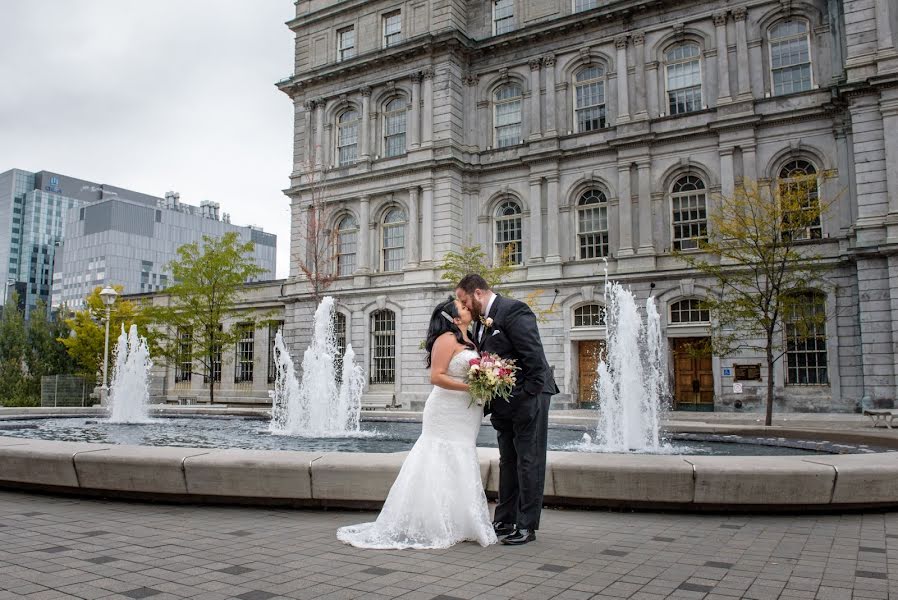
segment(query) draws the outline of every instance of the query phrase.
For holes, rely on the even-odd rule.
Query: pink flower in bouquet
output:
[[[504,359],[496,355],[484,352],[479,359],[471,359],[469,362],[468,381],[472,402],[482,406],[487,405],[497,396],[509,401],[510,396],[515,382],[514,372],[519,368],[515,366],[515,361],[510,359]]]

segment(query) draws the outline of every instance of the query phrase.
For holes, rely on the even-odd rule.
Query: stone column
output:
[[[625,123],[630,121],[629,104],[627,53],[627,36],[623,35],[616,38],[615,43],[617,51],[617,62],[616,66],[617,78],[617,86],[618,108],[617,123]]]
[[[360,197],[359,216],[359,231],[358,254],[358,260],[356,270],[356,274],[366,274],[370,273],[371,257],[370,224],[370,197],[366,195]]]
[[[876,13],[877,35],[878,42],[877,47],[879,51],[888,50],[894,50],[895,46],[895,41],[893,37],[895,33],[892,28],[889,11],[889,4],[894,4],[894,0],[875,0],[876,4]]]
[[[733,16],[736,24],[737,52],[738,95],[740,99],[748,99],[751,95],[749,57],[746,23],[747,11],[745,7],[740,7],[733,10]]]
[[[635,99],[636,111],[634,118],[638,120],[647,118],[645,73],[645,58],[644,33],[640,31],[633,34],[632,39],[634,50],[635,72]]]
[[[618,164],[618,205],[619,227],[619,245],[617,256],[629,256],[633,254],[632,202],[630,164]]]
[[[422,71],[423,82],[423,131],[421,139],[422,145],[431,145],[433,136],[433,84],[434,72],[431,68],[428,68]]]
[[[558,175],[553,174],[546,177],[547,183],[547,253],[546,262],[560,262],[561,258],[559,252],[559,180]]]
[[[880,101],[880,110],[883,120],[885,155],[885,165],[894,165],[885,169],[887,193],[889,201],[888,212],[898,220],[898,171],[896,167],[898,163],[898,93],[894,99]]]
[[[315,147],[315,162],[319,167],[325,163],[323,143],[324,129],[324,117],[325,101],[322,99],[314,101],[316,112],[315,116],[316,124],[314,145]]]
[[[305,133],[306,137],[305,142],[305,159],[310,170],[316,164],[317,160],[316,156],[317,150],[315,146],[314,138],[315,134],[314,129],[314,121],[313,114],[315,107],[315,102],[310,100],[306,100],[303,105],[305,110],[304,119]]]
[[[543,57],[543,65],[545,69],[546,81],[545,87],[546,91],[546,136],[553,137],[557,136],[556,115],[556,95],[555,68],[556,58],[554,54],[550,54]]]
[[[529,262],[534,263],[538,263],[543,261],[542,242],[542,214],[541,209],[542,179],[539,177],[534,177],[529,180],[530,190],[530,196],[529,200],[530,208],[530,233],[529,256]]]
[[[530,128],[530,139],[539,139],[541,136],[541,128],[540,77],[541,60],[537,58],[529,60],[530,72],[530,112],[529,116]]]
[[[421,237],[421,261],[425,263],[429,263],[433,261],[433,219],[434,205],[433,200],[434,186],[430,182],[422,184]]]
[[[721,195],[725,198],[731,198],[735,191],[734,158],[734,147],[719,148],[720,165]]]
[[[409,145],[410,149],[416,149],[420,147],[420,142],[421,120],[420,116],[421,100],[421,75],[418,71],[411,75],[412,88],[411,101],[411,107],[409,115]]]
[[[468,74],[464,79],[466,93],[465,116],[464,120],[466,124],[465,135],[466,139],[464,144],[478,148],[480,142],[477,132],[478,128],[477,123],[478,118],[477,109],[477,88],[479,81],[479,76],[472,74]]]
[[[370,145],[369,141],[370,119],[370,102],[371,88],[367,86],[363,86],[360,91],[362,99],[362,108],[361,121],[359,135],[359,162],[366,162],[370,160]]]
[[[660,112],[659,107],[658,82],[658,76],[659,63],[656,61],[652,61],[646,64],[646,84],[647,106],[648,114],[649,118],[654,118],[658,116]]]
[[[742,145],[743,171],[743,177],[757,183],[759,175],[757,168],[756,149],[756,144]]]
[[[716,29],[718,80],[718,90],[717,105],[728,103],[732,100],[730,88],[727,35],[727,12],[721,12],[713,15],[713,21]]]
[[[638,179],[639,183],[638,196],[639,238],[639,254],[654,254],[652,213],[651,160],[638,161]]]
[[[407,266],[413,268],[418,266],[420,253],[419,250],[419,228],[418,191],[418,187],[413,187],[408,190],[409,195],[408,204],[408,233],[407,240],[408,244],[407,261]]]

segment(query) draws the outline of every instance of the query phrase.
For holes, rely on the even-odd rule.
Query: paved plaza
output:
[[[0,598],[54,599],[59,598],[171,599],[175,598],[264,600],[270,598],[400,598],[409,600],[496,599],[714,598],[805,599],[898,598],[898,513],[786,516],[701,515],[546,510],[538,542],[517,548],[463,544],[446,551],[363,551],[342,545],[333,537],[336,527],[373,518],[373,512],[299,510],[130,503],[0,492]]]

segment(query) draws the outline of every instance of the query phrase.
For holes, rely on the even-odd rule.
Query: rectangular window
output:
[[[391,384],[395,382],[395,369],[396,357],[395,340],[396,330],[395,313],[389,310],[377,311],[372,316],[372,338],[371,345],[372,349],[371,360],[370,380],[371,384]]]
[[[386,272],[401,271],[405,259],[404,240],[404,234],[405,228],[403,224],[384,227],[383,236],[384,270]]]
[[[211,377],[214,382],[221,382],[222,368],[222,346],[220,343],[214,345],[212,349],[212,364],[208,366],[211,372]],[[209,375],[207,374],[204,378],[205,383],[209,384]],[[218,325],[218,332],[222,331],[222,325]]]
[[[176,363],[175,382],[190,381],[192,374],[192,361],[191,357],[192,351],[192,330],[189,328],[178,328],[178,358]]]
[[[269,324],[268,331],[268,375],[267,379],[269,384],[274,383],[277,376],[277,363],[275,349],[275,342],[278,329],[283,329],[284,321],[278,321]]]
[[[598,7],[598,0],[574,0],[573,10],[575,13],[593,9]]]
[[[356,55],[355,48],[355,34],[354,27],[348,27],[337,31],[338,45],[338,62],[352,58]]]
[[[514,0],[493,0],[493,9],[494,35],[501,35],[515,29],[514,9]]]
[[[253,382],[254,348],[254,324],[242,324],[238,325],[239,331],[239,337],[236,345],[235,366],[235,383],[248,382]]]
[[[787,384],[792,385],[829,385],[828,377],[825,323],[825,304],[821,294],[805,294],[791,303],[787,312],[787,321],[785,329],[787,346]]]
[[[398,44],[402,41],[401,28],[401,11],[395,11],[383,16],[384,49]]]

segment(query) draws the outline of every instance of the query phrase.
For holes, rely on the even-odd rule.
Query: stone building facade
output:
[[[670,0],[491,0],[299,0],[289,26],[296,34],[294,74],[277,84],[295,103],[294,170],[288,191],[293,213],[290,278],[269,294],[284,306],[285,335],[297,354],[308,344],[313,303],[298,267],[308,254],[304,232],[311,198],[310,171],[325,174],[329,226],[340,242],[335,268],[342,275],[328,292],[336,298],[344,341],[352,344],[369,374],[367,400],[417,406],[431,389],[419,347],[432,306],[451,291],[437,269],[446,253],[476,243],[494,255],[510,245],[515,266],[508,287],[518,298],[539,289],[542,308],[555,308],[540,330],[561,391],[559,402],[588,403],[597,351],[605,335],[601,315],[604,272],[630,286],[641,299],[653,294],[661,305],[675,406],[683,409],[750,410],[759,405],[767,382],[755,379],[751,365],[763,362],[760,356],[688,358],[678,351],[685,340],[708,336],[707,316],[695,301],[714,290],[671,252],[692,250],[705,228],[705,207],[747,179],[762,182],[812,175],[820,198],[839,198],[807,238],[832,266],[829,288],[809,298],[834,315],[809,343],[780,361],[774,381],[780,410],[851,411],[864,398],[890,401],[896,394],[898,320],[898,5],[889,0]]]

